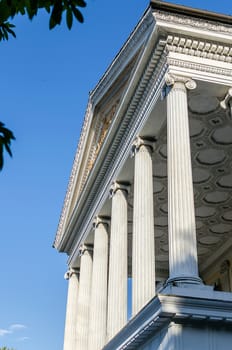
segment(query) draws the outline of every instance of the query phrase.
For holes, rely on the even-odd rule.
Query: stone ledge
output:
[[[232,326],[232,293],[218,292],[214,291],[206,286],[199,288],[176,287],[168,286],[159,294],[155,297],[135,316],[125,326],[103,349],[108,350],[138,349],[140,345],[145,343],[149,338],[157,333],[162,329],[166,328],[172,323],[197,324],[202,325],[203,322],[208,325],[217,323],[217,327]]]

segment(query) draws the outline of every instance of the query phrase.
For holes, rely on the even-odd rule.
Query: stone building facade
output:
[[[153,349],[166,350],[217,349],[230,350],[232,340],[232,269],[232,101],[232,17],[153,0],[136,27],[98,84],[90,95],[66,196],[54,245],[57,250],[68,254],[68,270],[66,277],[69,282],[64,344],[64,350],[86,350]],[[128,315],[128,300],[132,300],[132,315]],[[132,284],[132,294],[128,296],[128,279]]]

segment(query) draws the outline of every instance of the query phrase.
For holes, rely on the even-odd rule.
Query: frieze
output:
[[[232,77],[232,69],[221,68],[213,66],[205,65],[207,64],[194,63],[186,61],[176,59],[168,57],[167,62],[168,60],[168,64],[173,66],[195,70],[203,72],[209,73],[226,76],[228,77]]]
[[[198,19],[196,20],[188,16],[180,15],[176,15],[164,13],[160,11],[155,11],[155,16],[156,20],[161,20],[166,22],[170,22],[174,24],[178,24],[191,27],[191,28],[195,28],[200,29],[211,31],[218,33],[228,34],[232,34],[232,27],[228,25],[228,26],[224,24],[210,22],[210,21]]]

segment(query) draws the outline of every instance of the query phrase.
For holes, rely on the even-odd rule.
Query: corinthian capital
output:
[[[167,86],[174,86],[175,83],[181,83],[185,85],[185,86],[188,90],[192,90],[196,88],[197,85],[195,81],[189,77],[186,77],[173,74],[167,73],[165,76],[165,81]]]

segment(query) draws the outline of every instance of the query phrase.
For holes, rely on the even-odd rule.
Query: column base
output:
[[[200,277],[196,276],[178,276],[176,277],[171,277],[166,281],[165,286],[165,287],[170,285],[178,287],[192,287],[190,288],[197,287],[201,286],[200,287],[204,286],[203,282]]]

